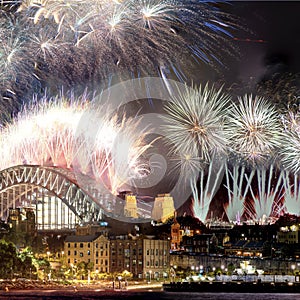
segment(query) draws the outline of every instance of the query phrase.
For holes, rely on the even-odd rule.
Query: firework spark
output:
[[[299,216],[300,214],[300,185],[299,176],[296,174],[293,175],[286,171],[283,177],[284,191],[284,203],[286,212],[295,215]]]
[[[202,60],[209,64],[218,64],[218,57],[222,51],[228,49],[229,53],[234,52],[228,41],[228,48],[223,43],[231,38],[230,32],[233,26],[231,17],[222,12],[209,2],[195,1],[166,0],[162,1],[152,0],[126,0],[122,1],[102,0],[87,0],[83,1],[75,0],[62,1],[58,0],[29,0],[17,1],[3,0],[2,5],[16,7],[11,12],[0,15],[1,27],[0,31],[1,47],[8,50],[7,55],[0,56],[0,82],[7,73],[4,69],[15,74],[5,86],[9,87],[17,79],[24,78],[24,86],[27,77],[33,77],[40,82],[28,86],[32,88],[32,93],[38,88],[50,87],[57,90],[62,86],[73,87],[82,85],[95,84],[114,76],[123,77],[134,74],[139,76],[160,74],[164,76],[172,71],[180,76],[183,66],[187,66],[189,60],[193,65],[196,60],[190,59],[191,54],[198,60]],[[9,89],[16,93],[17,87],[21,92],[25,88],[19,84]],[[13,33],[4,32],[1,39],[1,33],[4,29]],[[25,92],[21,96],[28,96]]]
[[[273,222],[279,217],[281,212],[283,208],[280,204],[281,197],[282,193],[282,187],[283,172],[280,172],[278,178],[275,178],[275,169],[273,164],[268,168],[256,169],[256,174],[258,190],[256,195],[254,191],[252,186],[250,186],[250,191],[252,196],[253,202],[253,207],[247,206],[246,210],[249,215],[250,219],[260,223],[261,224],[265,224],[269,222]],[[246,176],[248,181],[247,174]]]
[[[283,116],[282,120],[284,129],[284,134],[282,142],[282,146],[280,150],[280,162],[284,169],[299,175],[300,169],[300,113],[299,111],[295,113],[291,112],[288,112],[287,116]]]
[[[235,222],[239,224],[244,213],[246,202],[246,196],[250,187],[254,174],[254,169],[247,178],[247,182],[246,186],[244,182],[246,178],[245,173],[246,170],[244,165],[241,166],[237,164],[234,165],[232,171],[229,169],[227,164],[225,165],[226,185],[228,196],[229,202],[224,208],[228,218],[229,222]]]
[[[234,153],[253,164],[265,162],[270,158],[274,157],[281,144],[281,129],[279,121],[279,117],[274,107],[264,99],[250,95],[245,95],[244,98],[239,98],[238,104],[233,103],[228,117],[228,121],[230,124],[231,132],[230,145]]]
[[[92,178],[98,182],[102,181],[110,192],[117,194],[118,190],[145,171],[145,165],[139,162],[140,156],[152,145],[141,142],[147,132],[135,134],[135,129],[138,125],[134,119],[123,117],[121,121],[117,116],[112,117],[102,111],[102,118],[92,123],[97,129],[96,137],[91,137],[88,132],[80,132],[78,126],[83,114],[90,104],[86,95],[79,99],[60,97],[49,100],[46,96],[42,99],[37,99],[32,104],[28,105],[19,113],[18,117],[0,131],[0,145],[1,169],[21,164],[26,164],[56,167],[64,169],[73,169]]]
[[[182,92],[177,95],[172,101],[167,103],[165,107],[167,115],[163,116],[166,123],[165,128],[166,136],[171,143],[172,152],[173,151],[181,156],[199,157],[204,162],[209,162],[215,155],[227,153],[228,133],[228,128],[225,121],[225,113],[230,97],[222,93],[222,89],[216,90],[207,84],[204,88],[194,89],[188,87]]]

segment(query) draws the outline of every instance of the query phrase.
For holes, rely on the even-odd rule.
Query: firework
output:
[[[300,170],[300,150],[299,152],[300,146],[300,116],[299,111],[296,113],[289,112],[286,117],[284,115],[282,119],[284,127],[284,135],[282,141],[282,146],[280,150],[280,163],[284,169],[296,174],[299,174]]]
[[[239,98],[238,104],[233,103],[228,118],[228,122],[230,123],[231,133],[230,144],[233,153],[253,164],[264,163],[269,159],[274,157],[281,144],[282,135],[279,121],[279,117],[274,107],[264,99],[259,97],[254,97],[251,95],[245,95],[244,98]]]
[[[275,72],[270,79],[266,81],[264,80],[258,83],[256,88],[257,92],[256,93],[268,99],[272,99],[272,102],[280,112],[284,113],[288,110],[294,111],[298,111],[299,107],[299,98],[300,90],[299,86],[300,78],[300,74],[286,73],[281,74]]]
[[[268,168],[256,169],[257,187],[259,188],[256,195],[251,185],[250,190],[252,196],[253,202],[253,208],[249,205],[246,210],[251,220],[258,222],[262,224],[269,222],[274,222],[279,216],[283,208],[280,204],[281,197],[282,193],[282,185],[283,173],[282,171],[276,179],[275,173],[275,169],[273,164]]]
[[[209,162],[214,156],[223,154],[227,152],[228,134],[228,128],[225,121],[225,113],[230,97],[222,93],[222,89],[216,90],[207,84],[204,88],[194,89],[188,87],[177,95],[174,99],[166,104],[165,108],[167,115],[163,117],[166,123],[165,128],[166,136],[171,143],[171,150],[182,156],[198,157],[204,162]]]
[[[138,125],[134,119],[124,117],[120,120],[116,115],[112,117],[99,109],[97,116],[102,115],[101,119],[95,118],[93,124],[98,133],[92,137],[89,130],[84,132],[78,129],[79,122],[90,103],[87,99],[87,94],[80,99],[68,98],[61,96],[50,100],[46,96],[42,99],[38,99],[23,109],[16,119],[1,130],[0,137],[1,148],[0,153],[2,169],[21,164],[48,166],[72,170],[86,175],[98,183],[101,181],[111,193],[117,194],[125,184],[129,184],[145,170],[145,164],[139,163],[139,157],[152,145],[141,142],[147,132],[136,134],[135,129]]]
[[[166,104],[165,109],[167,114],[162,117],[166,123],[164,127],[166,137],[172,153],[180,157],[181,171],[184,175],[186,183],[187,181],[192,189],[193,199],[192,208],[195,216],[203,221],[206,219],[210,203],[217,189],[223,174],[223,163],[216,172],[215,164],[221,162],[227,151],[228,129],[225,119],[225,109],[228,104],[230,97],[222,93],[222,89],[216,90],[207,84],[204,88],[193,89],[186,86],[183,90],[177,92],[170,102]],[[214,184],[210,180],[215,180]]]
[[[24,95],[30,90],[34,89],[36,80],[34,76],[34,69],[32,57],[23,38],[23,32],[19,32],[13,28],[7,28],[1,20],[0,16],[0,96],[3,100],[1,103],[1,112],[11,114],[12,111],[16,110],[21,102],[20,99],[20,95]],[[8,119],[6,118],[1,118],[1,121]]]
[[[7,86],[17,78],[32,77],[40,82],[29,84],[33,91],[37,88],[49,87],[58,89],[62,86],[73,87],[80,85],[96,84],[113,76],[122,77],[134,74],[139,76],[160,74],[164,76],[172,71],[180,77],[182,66],[186,67],[189,60],[191,64],[196,61],[190,58],[191,54],[197,59],[209,64],[218,64],[218,56],[224,49],[228,49],[228,53],[233,53],[229,42],[228,47],[224,47],[224,42],[232,37],[230,33],[233,26],[231,17],[222,12],[209,2],[168,0],[161,1],[153,0],[126,0],[122,1],[100,0],[87,0],[83,1],[75,0],[62,1],[58,0],[32,0],[16,1],[4,0],[0,2],[7,7],[14,6],[14,13],[0,16],[1,28],[12,31],[12,34],[4,33],[5,38],[1,39],[1,47],[10,48],[14,43],[14,62],[18,61],[18,65],[9,65],[9,72],[18,72],[8,81]],[[0,66],[6,64],[8,60],[0,56]],[[6,73],[1,66],[0,71],[0,82]],[[10,89],[16,93],[17,86]]]
[[[284,203],[286,212],[292,214],[300,216],[300,183],[299,178],[297,174],[293,175],[286,171],[283,177],[284,191]]]
[[[194,179],[191,183],[192,193],[193,191],[192,207],[193,215],[204,223],[205,223],[207,218],[211,202],[215,194],[220,186],[223,176],[224,170],[224,164],[222,163],[211,161],[209,165],[207,173],[204,169],[199,170],[199,176],[198,180]]]
[[[235,222],[240,223],[242,217],[244,213],[246,202],[245,203],[247,193],[250,187],[254,174],[254,170],[252,170],[250,174],[247,178],[247,183],[245,187],[246,174],[245,173],[245,165],[234,164],[232,171],[230,171],[227,164],[225,165],[226,185],[228,196],[229,202],[224,208],[228,218],[229,222]]]

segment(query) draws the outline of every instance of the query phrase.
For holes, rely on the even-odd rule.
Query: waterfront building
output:
[[[110,244],[111,242],[110,253],[110,267],[111,273],[121,273],[125,270],[133,274],[134,277],[138,277],[143,278],[143,240],[134,238],[134,239],[130,238],[127,236],[118,236],[116,237],[111,237]]]
[[[195,232],[195,234],[198,234],[202,231],[192,229],[188,226],[182,226],[177,220],[175,215],[175,217],[173,223],[171,226],[171,251],[176,251],[183,250],[183,246],[182,241],[183,243],[183,237],[193,237]]]
[[[298,244],[300,240],[299,232],[300,233],[299,229],[299,225],[293,224],[294,225],[281,227],[277,233],[277,243]]]
[[[232,255],[246,257],[252,256],[253,257],[262,257],[264,248],[265,241],[241,240],[238,241],[234,243],[228,242],[224,244],[224,251],[226,255]]]
[[[66,237],[64,244],[64,252],[66,256],[67,262],[70,266],[76,265],[82,262],[89,263],[93,266],[93,270],[99,272],[110,273],[109,263],[109,259],[110,243],[109,239],[105,236],[101,235],[71,235]]]
[[[64,252],[66,256],[66,260],[69,265],[73,266],[81,262],[90,263],[93,265],[93,271],[117,274],[126,271],[130,272],[135,278],[146,278],[150,279],[167,277],[169,271],[170,253],[170,241],[157,239],[153,236],[134,236],[130,235],[118,236],[108,236],[98,231],[93,226],[89,226],[90,231],[85,228],[78,227],[80,234],[72,235],[66,237],[64,245]],[[94,232],[96,234],[82,235],[84,229],[88,233]]]
[[[143,241],[143,266],[144,266],[143,270],[144,276],[150,280],[153,278],[155,279],[158,278],[168,277],[168,274],[170,266],[170,240],[161,240],[149,238],[145,238]]]
[[[211,246],[216,246],[217,242],[215,239],[215,235],[211,234],[196,234],[198,235],[188,236],[187,235],[182,237],[182,247],[181,247],[184,252],[201,253],[208,254],[210,251]]]

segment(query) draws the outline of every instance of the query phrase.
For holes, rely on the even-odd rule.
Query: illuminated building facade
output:
[[[162,222],[163,223],[168,219],[174,215],[175,210],[173,197],[169,194],[158,194],[156,198],[155,197],[154,205],[152,211],[152,216],[151,216],[153,220],[158,220]]]

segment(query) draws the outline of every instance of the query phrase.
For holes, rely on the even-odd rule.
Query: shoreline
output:
[[[157,295],[161,295],[165,293],[162,288],[162,284],[150,284],[146,285],[133,285],[120,289],[105,288],[101,287],[92,286],[76,286],[58,287],[60,286],[53,287],[49,286],[33,288],[17,289],[13,289],[6,291],[2,289],[0,292],[0,299],[21,300],[39,299],[43,300],[47,299],[58,299],[62,300],[67,299],[77,300],[82,299],[114,299],[119,297],[125,299],[129,299],[132,297],[135,299],[139,299],[143,300],[148,298],[147,294],[149,294],[149,300],[153,299],[153,292]]]
[[[124,283],[119,287],[113,288],[112,283],[96,283],[86,284],[79,282],[72,282],[68,284],[64,284],[59,282],[48,282],[44,283],[42,282],[28,281],[22,282],[2,281],[0,284],[0,293],[6,292],[7,293],[16,291],[37,290],[41,290],[43,291],[48,290],[73,291],[105,291],[109,292],[132,291],[146,290],[153,289],[162,290],[163,283],[136,283],[125,285]]]

